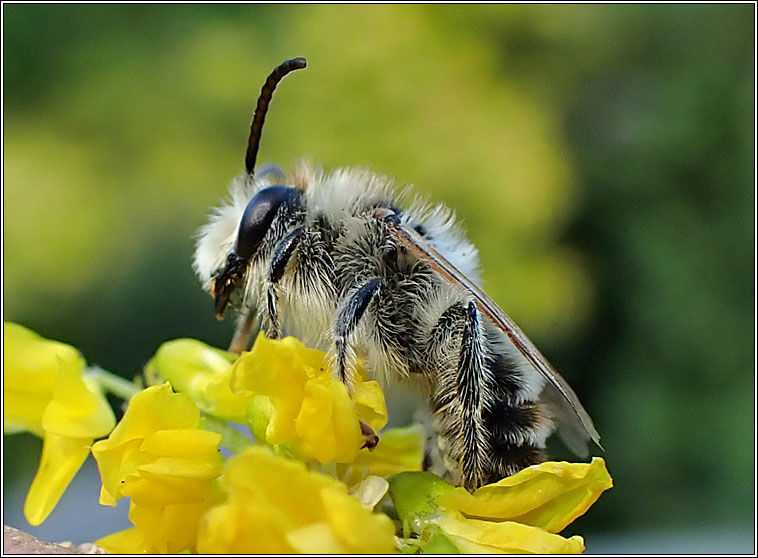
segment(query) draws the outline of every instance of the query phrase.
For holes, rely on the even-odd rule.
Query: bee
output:
[[[599,435],[573,390],[512,320],[479,286],[478,253],[455,221],[453,212],[441,204],[430,204],[387,177],[362,168],[344,168],[327,172],[305,161],[288,173],[275,166],[255,168],[262,127],[275,87],[289,73],[306,67],[305,58],[294,58],[275,68],[263,85],[252,120],[243,174],[232,181],[228,200],[212,212],[208,223],[199,230],[193,269],[214,298],[216,316],[222,318],[229,305],[239,308],[239,317],[229,351],[239,352],[247,348],[253,331],[264,327],[268,338],[278,338],[287,332],[331,354],[334,375],[350,390],[358,358],[371,376],[381,381],[404,380],[421,387],[427,397],[430,434],[427,457],[432,470],[471,490],[544,460],[546,440],[556,430],[570,450],[585,457],[590,439],[599,445]],[[376,435],[366,424],[361,425],[369,447],[376,443]]]

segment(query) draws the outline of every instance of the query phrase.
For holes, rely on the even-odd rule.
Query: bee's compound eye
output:
[[[256,253],[278,210],[283,206],[296,206],[300,196],[300,191],[294,188],[280,185],[275,185],[263,189],[250,200],[241,218],[235,252],[240,258],[248,260]]]

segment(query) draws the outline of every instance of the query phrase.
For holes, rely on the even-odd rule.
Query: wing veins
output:
[[[390,231],[394,238],[409,251],[425,261],[438,273],[447,280],[462,287],[474,296],[475,302],[481,311],[498,327],[504,332],[512,343],[542,376],[556,389],[571,408],[590,438],[600,447],[600,437],[589,415],[580,402],[575,392],[515,323],[486,293],[463,274],[433,247],[414,231],[396,223],[390,221]]]

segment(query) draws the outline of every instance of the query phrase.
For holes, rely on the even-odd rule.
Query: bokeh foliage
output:
[[[753,508],[754,315],[753,8],[748,5],[297,6],[293,5],[42,5],[4,4],[4,317],[80,348],[90,361],[127,376],[138,371],[164,340],[191,336],[222,347],[229,341],[231,322],[218,323],[190,268],[194,233],[242,165],[250,117],[263,77],[286,57],[307,56],[310,69],[288,77],[277,92],[265,129],[260,160],[289,165],[306,156],[327,167],[361,165],[386,173],[455,208],[481,253],[486,289],[530,335],[572,383],[600,429],[615,486],[575,531],[747,523]]]

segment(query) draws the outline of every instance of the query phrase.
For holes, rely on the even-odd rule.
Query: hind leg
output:
[[[466,305],[457,303],[448,308],[441,316],[432,330],[428,344],[429,352],[442,366],[436,372],[434,395],[432,399],[433,423],[437,432],[437,442],[446,469],[452,473],[454,481],[471,490],[485,483],[490,467],[490,446],[489,433],[483,417],[483,408],[490,395],[492,380],[487,364],[488,350],[482,324],[475,304],[471,301]]]

